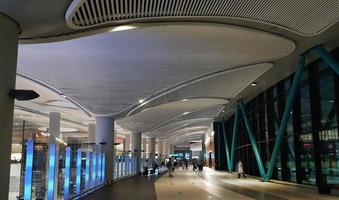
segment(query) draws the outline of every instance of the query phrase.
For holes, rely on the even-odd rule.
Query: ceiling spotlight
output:
[[[253,82],[252,81],[251,86],[255,86],[259,83],[256,82]]]
[[[186,115],[190,113],[191,112],[184,112],[183,115]]]
[[[139,99],[138,103],[139,102],[141,104],[146,100],[142,99]]]
[[[64,98],[68,98],[67,97],[64,93],[60,93],[60,96]]]
[[[122,31],[129,30],[137,28],[136,26],[124,25],[120,26],[114,27],[108,32],[110,32]]]
[[[224,110],[221,112],[226,112]]]

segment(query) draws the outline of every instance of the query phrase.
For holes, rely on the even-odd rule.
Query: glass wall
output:
[[[275,179],[306,184],[312,185],[329,183],[330,184],[339,184],[339,140],[338,135],[339,95],[339,78],[326,63],[319,59],[309,64],[303,74],[296,99],[287,125],[287,129],[282,142],[281,148],[273,174],[272,178]],[[271,156],[275,142],[276,137],[284,110],[290,87],[293,79],[293,75],[291,75],[260,94],[246,103],[246,111],[254,134],[256,139],[258,148],[264,164],[267,170],[268,165],[268,161]],[[252,175],[259,176],[259,172],[253,152],[243,120],[242,115],[240,115],[237,136],[237,144],[235,162],[242,160],[244,164],[244,168],[247,173]],[[232,135],[234,115],[224,121],[227,138],[230,144]],[[216,120],[214,130],[216,135],[215,140],[216,144],[223,143],[223,132],[218,128],[221,124],[220,120]],[[216,145],[215,151],[217,159],[220,155],[220,160],[223,160],[225,150],[223,145]],[[331,53],[339,60],[339,50],[337,49]],[[227,165],[220,163],[218,169],[226,169]]]

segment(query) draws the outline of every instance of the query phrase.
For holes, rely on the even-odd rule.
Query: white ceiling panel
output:
[[[56,88],[75,100],[95,114],[116,114],[135,104],[141,98],[145,98],[174,84],[181,82],[216,71],[228,69],[233,66],[274,60],[287,55],[294,49],[294,42],[268,33],[233,26],[213,24],[191,23],[179,23],[175,24],[161,24],[138,28],[126,31],[113,32],[61,42],[42,44],[19,45],[18,72],[30,76]]]

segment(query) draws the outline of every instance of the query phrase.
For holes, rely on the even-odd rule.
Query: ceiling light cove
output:
[[[109,30],[109,32],[124,31],[134,29],[138,27],[134,26],[128,25],[125,25],[121,26],[113,27],[113,28]]]

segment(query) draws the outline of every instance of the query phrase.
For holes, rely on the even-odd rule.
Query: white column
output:
[[[95,143],[95,130],[96,124],[92,123],[91,122],[88,126],[88,133],[89,143]]]
[[[130,148],[131,144],[131,138],[130,134],[126,134],[125,136],[124,145],[124,149],[125,155],[128,155],[130,150],[131,150],[131,146]]]
[[[55,144],[55,157],[54,164],[55,162],[54,185],[54,199],[58,198],[57,197],[58,181],[59,157],[59,146],[60,146],[59,142],[57,142],[55,138],[60,138],[60,117],[61,119],[60,113],[56,112],[51,112],[49,115],[49,127],[48,132],[50,135],[48,138],[48,144]]]
[[[167,149],[168,155],[172,154],[171,149],[172,151],[172,146],[171,148],[172,144],[168,143],[167,147],[168,151]]]
[[[13,21],[0,13],[0,71],[0,104],[1,108],[0,117],[0,133],[1,137],[0,142],[0,156],[2,159],[0,166],[0,199],[8,199],[9,187],[10,161],[11,148],[12,140],[13,116],[14,106],[14,100],[8,96],[8,92],[12,89],[15,89],[16,68],[17,60],[18,35],[19,31],[17,24]]]
[[[167,158],[168,156],[168,143],[167,142],[163,142],[163,152],[164,158]]]
[[[158,151],[157,149],[158,156],[158,160],[161,164],[161,160],[162,161],[164,157],[163,152],[163,141],[157,141],[157,145]]]
[[[95,141],[96,145],[100,145],[99,146],[103,145],[103,151],[105,154],[105,182],[110,183],[112,183],[113,179],[114,162],[112,161],[115,159],[114,150],[114,119],[111,117],[96,117],[96,125],[95,130],[96,128]]]
[[[145,160],[147,157],[147,153],[146,155],[147,149],[146,148],[147,144],[146,146],[147,142],[146,144],[146,138],[142,138],[142,143],[143,157]]]
[[[138,172],[141,172],[141,143],[142,133],[132,133],[131,136],[131,146],[132,156],[136,157],[137,161],[137,168]]]
[[[50,135],[48,139],[48,143],[56,143],[55,137],[56,138],[60,138],[60,113],[56,112],[51,112],[49,115],[49,127],[48,132]]]
[[[156,139],[154,138],[149,138],[149,152],[148,150],[149,154],[149,158],[150,162],[148,163],[152,164],[153,162],[154,160],[155,162],[155,154],[156,150],[155,152],[156,148],[155,150],[156,146]]]

